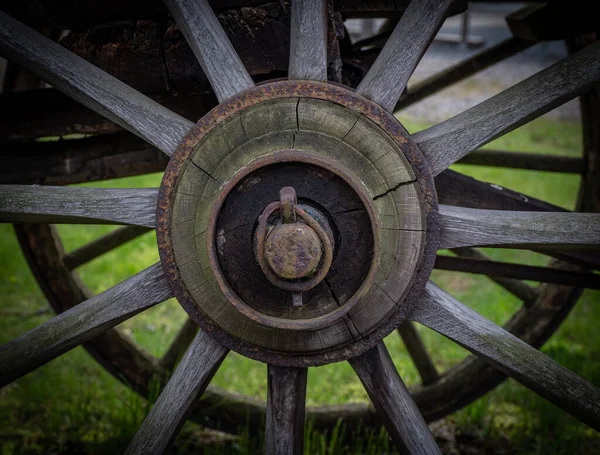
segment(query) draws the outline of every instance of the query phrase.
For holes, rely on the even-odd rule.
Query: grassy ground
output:
[[[3,454],[22,453],[116,453],[124,447],[150,406],[100,368],[82,348],[77,348],[0,391],[0,443]],[[508,381],[493,392],[446,419],[442,428],[450,428],[450,439],[464,441],[473,440],[479,451],[510,453],[599,453],[600,436],[547,402],[513,381]],[[0,229],[0,292],[4,296],[0,316],[0,342],[5,342],[52,317],[45,300],[28,270],[10,226],[2,225]],[[596,385],[600,385],[600,333],[594,325],[600,318],[600,293],[586,291],[568,319],[543,349],[546,354]],[[456,170],[523,192],[569,209],[574,207],[579,181],[576,176],[455,165]],[[80,277],[95,293],[106,289],[158,260],[154,234],[150,233],[80,268]],[[435,271],[432,278],[459,299],[496,323],[503,323],[520,305],[519,301],[484,277]],[[495,148],[576,156],[581,149],[579,126],[540,119],[491,144]],[[121,325],[122,329],[155,356],[163,353],[186,316],[175,301],[169,301]],[[308,381],[308,404],[328,403],[333,404],[367,400],[366,395],[347,362],[311,369]],[[231,353],[214,379],[212,384],[230,390],[266,398],[266,366]],[[343,448],[339,427],[326,436],[307,431],[307,453],[386,453],[389,449],[385,432],[376,432]],[[419,327],[437,366],[443,371],[467,355],[464,350],[429,330]],[[102,226],[59,226],[66,250],[71,250],[113,229]],[[408,385],[418,383],[417,373],[398,336],[393,334],[385,340],[399,371]],[[497,259],[539,265],[546,263],[544,256],[522,251],[487,249],[487,253]],[[260,445],[241,430],[241,436],[234,444],[207,449],[208,453],[252,453]],[[160,174],[101,183],[106,187],[157,187],[160,182]],[[187,424],[175,450],[183,452],[199,437],[195,425]],[[409,131],[417,131],[425,126],[402,118]],[[447,451],[454,450],[450,440]]]

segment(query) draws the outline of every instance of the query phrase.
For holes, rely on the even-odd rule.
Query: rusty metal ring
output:
[[[327,234],[317,221],[312,218],[307,212],[298,206],[294,206],[294,211],[309,227],[313,229],[319,238],[323,246],[325,254],[318,273],[309,279],[304,281],[291,282],[278,278],[268,265],[264,256],[264,243],[266,238],[267,222],[269,217],[276,211],[281,209],[282,205],[280,201],[275,201],[267,206],[259,218],[258,226],[256,232],[256,252],[257,260],[263,272],[270,282],[280,288],[292,292],[305,292],[313,288],[321,282],[327,274],[331,266],[333,258],[333,250],[330,239]]]

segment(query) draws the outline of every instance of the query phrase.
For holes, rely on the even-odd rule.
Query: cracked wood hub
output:
[[[275,82],[254,88],[224,102],[200,120],[176,151],[163,180],[158,207],[158,236],[161,259],[178,300],[194,320],[230,348],[256,359],[282,365],[317,365],[345,359],[367,350],[391,331],[403,320],[430,273],[437,244],[437,205],[433,183],[421,155],[397,120],[374,104],[345,89],[312,82]],[[284,261],[298,261],[293,270]]]

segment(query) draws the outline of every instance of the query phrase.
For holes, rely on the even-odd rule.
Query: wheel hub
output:
[[[317,365],[349,358],[373,346],[402,321],[430,274],[437,245],[435,190],[423,159],[400,123],[376,105],[342,88],[319,83],[285,81],[262,85],[220,105],[198,123],[172,158],[161,186],[158,214],[158,236],[161,259],[178,300],[196,323],[230,348],[256,359],[280,365]]]

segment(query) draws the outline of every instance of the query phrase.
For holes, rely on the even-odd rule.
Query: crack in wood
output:
[[[373,201],[374,201],[383,197],[384,197],[392,192],[397,190],[402,187],[416,182],[416,178],[412,180],[398,183],[398,184],[384,192],[384,193],[377,195],[373,197]]]

